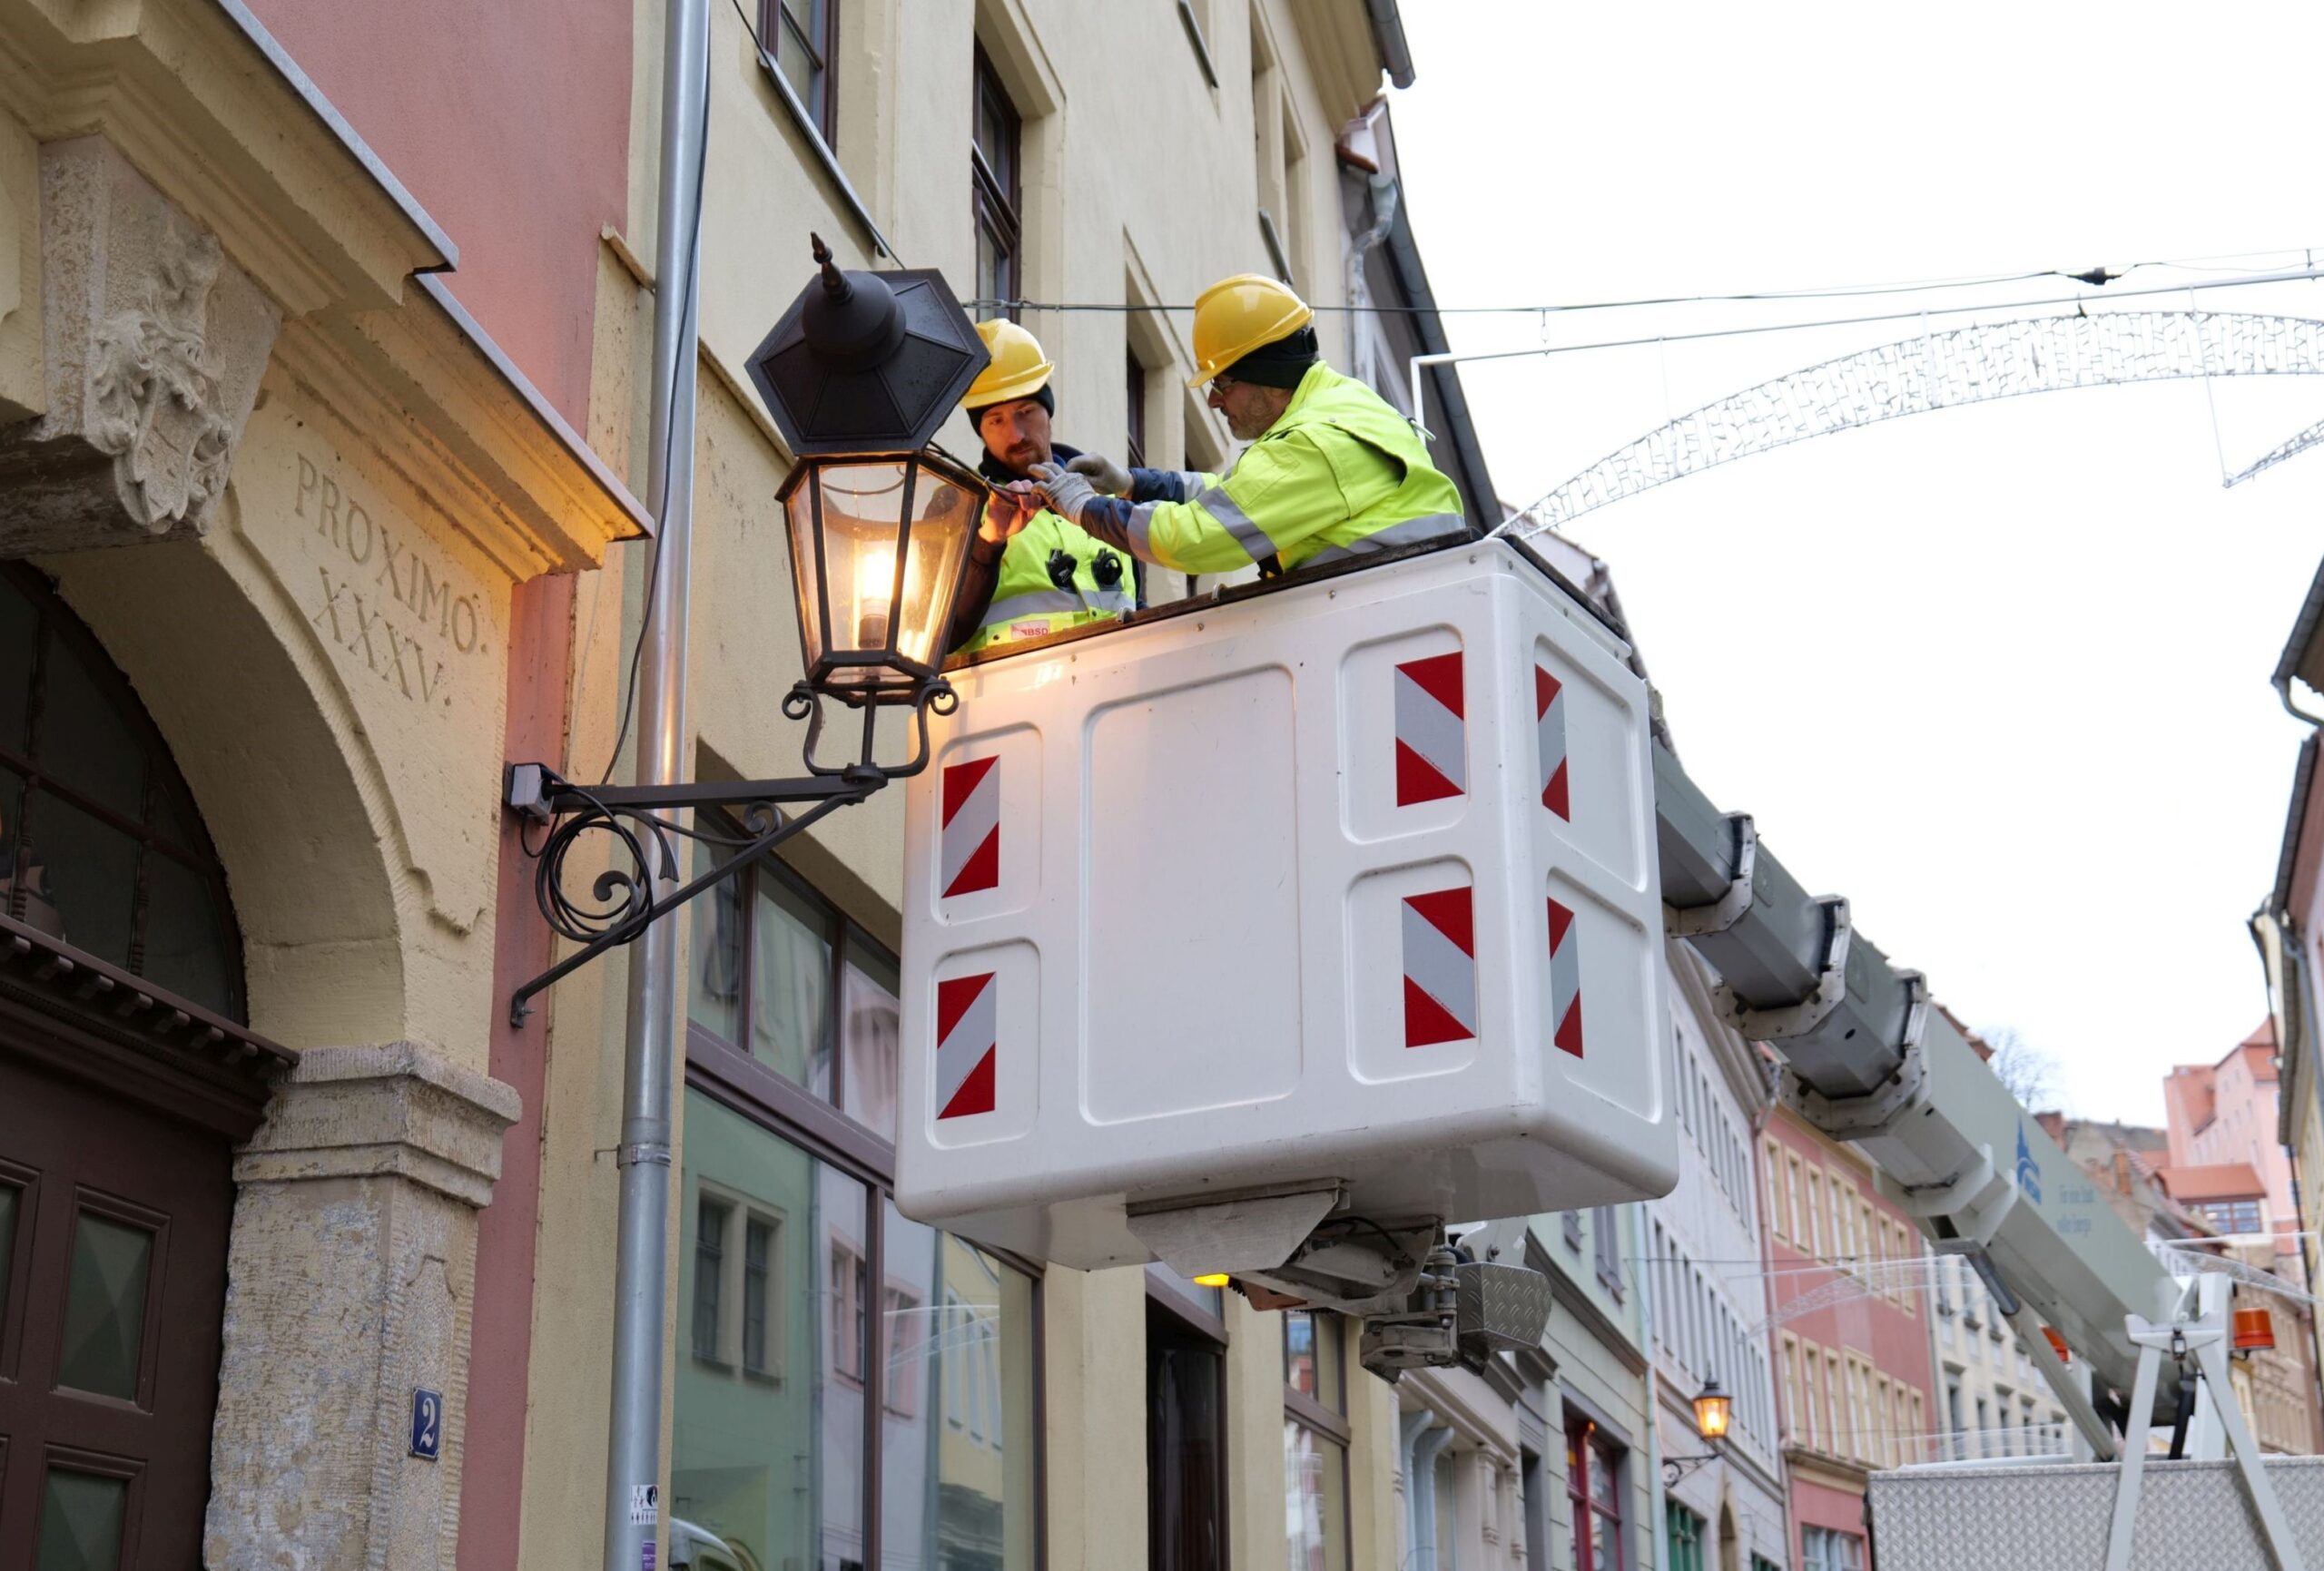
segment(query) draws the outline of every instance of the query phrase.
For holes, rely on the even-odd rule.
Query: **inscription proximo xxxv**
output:
[[[484,619],[473,596],[456,588],[448,569],[440,580],[419,540],[379,521],[326,470],[301,453],[298,456],[294,513],[331,543],[343,563],[339,570],[318,565],[322,599],[309,619],[320,633],[362,662],[386,685],[414,704],[451,707],[451,675],[465,658],[488,654]]]

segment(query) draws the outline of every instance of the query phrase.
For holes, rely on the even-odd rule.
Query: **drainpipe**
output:
[[[638,663],[636,784],[661,786],[679,780],[684,735],[698,325],[699,241],[709,96],[709,0],[668,0],[665,26],[656,249],[654,378],[648,461],[648,506],[656,519],[656,563],[643,614]],[[666,918],[650,923],[630,950],[623,1111],[617,1154],[619,1200],[612,1385],[603,1571],[650,1571],[655,1561],[658,1510],[645,1507],[660,1479],[665,1289],[678,924]],[[651,869],[656,899],[673,893],[682,869]]]
[[[1399,1421],[1399,1463],[1404,1483],[1406,1551],[1399,1564],[1409,1567],[1419,1551],[1418,1516],[1418,1480],[1413,1469],[1413,1448],[1416,1441],[1433,1421],[1433,1410],[1424,1409],[1401,1414]]]
[[[1650,1232],[1643,1203],[1632,1208],[1636,1219],[1634,1253],[1641,1264],[1637,1275],[1646,1367],[1646,1431],[1648,1456],[1649,1520],[1644,1524],[1646,1548],[1641,1566],[1650,1568],[1660,1565],[1663,1522],[1662,1449],[1659,1442],[1659,1370],[1655,1350],[1655,1325],[1652,1281],[1656,1262],[1649,1257]]]
[[[1412,1548],[1405,1563],[1411,1571],[1436,1571],[1434,1462],[1453,1437],[1448,1426],[1436,1426],[1433,1410],[1423,1409],[1404,1416],[1401,1428],[1407,1484],[1408,1531]]]
[[[1349,329],[1355,378],[1376,387],[1378,369],[1362,316],[1372,304],[1365,267],[1369,253],[1386,239],[1393,228],[1400,198],[1400,183],[1393,174],[1374,170],[1367,176],[1375,222],[1354,239],[1346,264],[1345,298],[1350,309]]]

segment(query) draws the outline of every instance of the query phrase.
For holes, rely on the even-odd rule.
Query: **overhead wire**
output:
[[[1943,290],[1986,288],[2047,278],[2070,280],[2098,288],[2142,270],[2237,271],[2203,265],[2211,261],[2243,257],[2311,257],[2313,248],[2285,248],[2273,251],[2222,254],[2220,258],[2134,261],[2117,270],[2097,266],[2078,271],[2057,268],[2029,270],[2018,272],[1858,284],[1596,300],[1481,306],[1384,304],[1310,304],[1315,313],[1454,316],[1479,315],[1546,316],[1643,308],[1710,304],[1768,303],[1919,294]],[[1040,301],[1019,298],[981,297],[963,303],[970,309],[1054,313],[1130,314],[1193,311],[1192,304],[1153,305],[1117,301]]]
[[[1996,311],[2087,306],[2103,299],[2131,299],[2226,288],[2249,287],[2324,278],[2324,268],[2307,268],[2109,292],[2102,297],[2087,293],[1948,306],[1937,305],[1886,312],[1797,321],[1737,326],[1457,356],[1460,362],[1535,357],[1606,349],[1812,330]]]

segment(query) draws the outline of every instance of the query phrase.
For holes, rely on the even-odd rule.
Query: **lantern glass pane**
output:
[[[898,662],[932,669],[947,652],[938,646],[951,613],[964,558],[987,489],[979,482],[957,478],[921,455],[807,460],[812,468],[788,496],[788,511],[809,664],[829,655],[864,653],[888,656],[888,664],[845,665],[827,673],[829,686],[844,687],[894,682]],[[821,574],[817,577],[815,496],[820,494]],[[910,530],[904,530],[908,492]]]
[[[816,548],[814,502],[818,477],[811,468],[791,487],[785,503],[793,563],[793,575],[806,665],[811,669],[826,651],[822,594]]]

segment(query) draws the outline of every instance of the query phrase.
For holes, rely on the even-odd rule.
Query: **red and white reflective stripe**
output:
[[[1569,770],[1562,684],[1547,670],[1536,664],[1537,736],[1542,787],[1541,804],[1562,819],[1571,822]]]
[[[1465,734],[1462,653],[1456,653],[1403,663],[1394,667],[1394,720],[1396,803],[1399,807],[1465,794]]]
[[[1402,937],[1405,1047],[1413,1048],[1476,1037],[1477,1002],[1472,889],[1462,887],[1406,897],[1402,907]]]
[[[1547,901],[1553,1042],[1558,1047],[1578,1057],[1584,1056],[1578,936],[1573,930],[1573,912],[1552,898]]]
[[[1000,789],[997,757],[987,757],[949,766],[942,771],[940,898],[949,898],[997,888],[999,880]]]
[[[996,1105],[997,1032],[997,977],[991,972],[939,981],[937,987],[936,1107],[939,1120],[991,1112]]]

